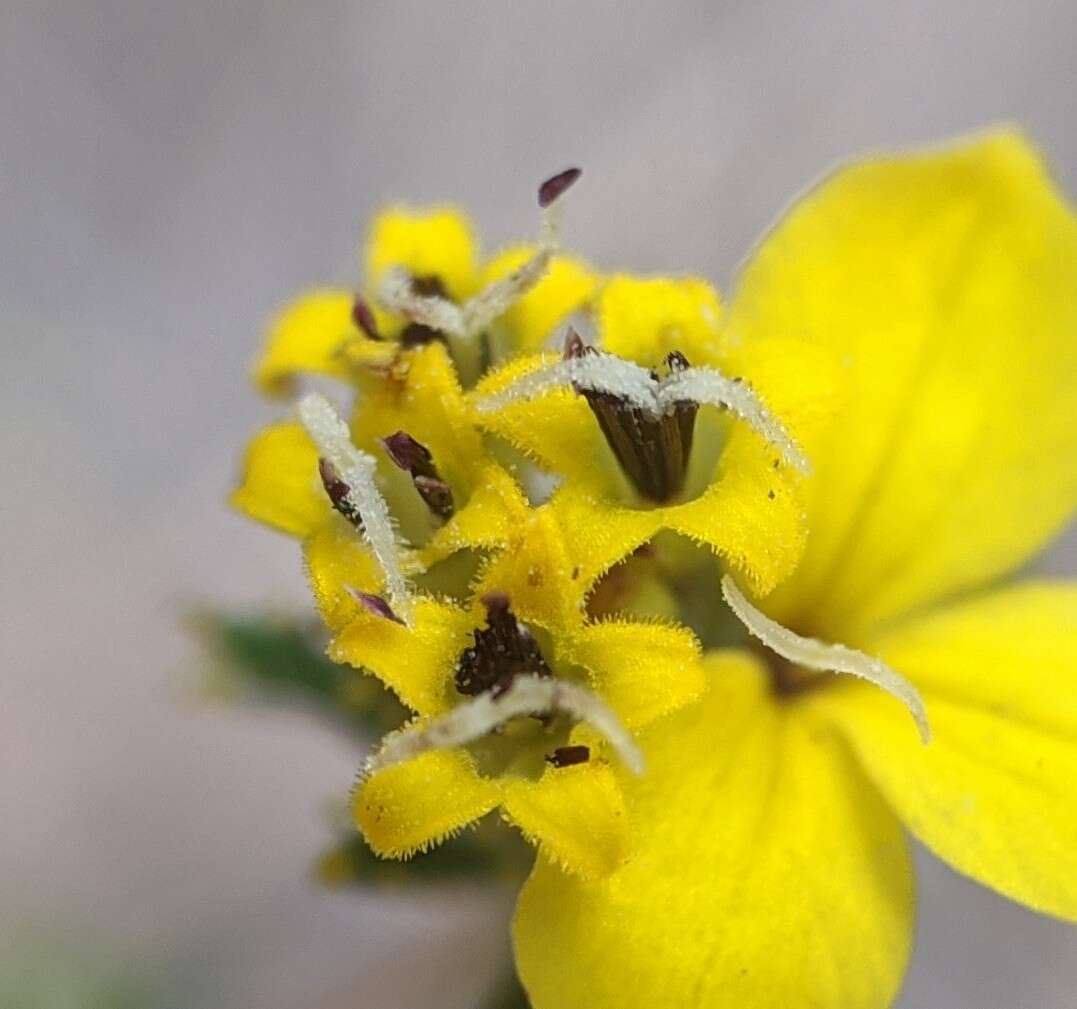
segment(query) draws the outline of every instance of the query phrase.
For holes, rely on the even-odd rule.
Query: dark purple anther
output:
[[[442,520],[450,518],[454,512],[454,501],[451,488],[441,477],[427,448],[404,431],[399,431],[381,440],[393,464],[411,475],[415,488],[431,511]]]
[[[381,340],[374,314],[367,302],[362,297],[357,295],[352,308],[352,319],[361,331],[371,340]]]
[[[581,168],[571,167],[549,178],[540,185],[538,192],[539,207],[547,208],[575,183],[582,173]]]
[[[432,457],[428,449],[404,431],[399,431],[381,440],[390,458],[397,467],[410,473],[417,471],[421,472],[426,468],[431,466]]]
[[[318,463],[320,479],[334,509],[358,529],[362,529],[362,518],[351,498],[351,488],[341,477],[336,468],[326,458],[320,458]]]
[[[348,593],[371,614],[394,622],[403,625],[404,621],[396,614],[384,598],[375,594],[367,593],[349,586],[345,586]]]
[[[587,347],[582,338],[574,328],[570,326],[566,334],[565,342],[563,352],[563,359],[569,359],[582,357],[589,352],[594,352],[594,348]]]
[[[590,748],[585,745],[570,745],[556,748],[553,752],[545,757],[546,762],[556,768],[560,768],[586,763],[590,757]]]

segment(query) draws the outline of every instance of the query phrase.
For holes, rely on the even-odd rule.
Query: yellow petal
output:
[[[349,588],[379,594],[384,583],[384,576],[381,568],[359,532],[342,517],[332,513],[304,542],[304,557],[308,576],[320,614],[331,631],[341,630],[356,617],[366,612],[348,592]]]
[[[532,510],[515,530],[505,549],[491,558],[482,571],[475,592],[476,598],[493,591],[509,595],[514,613],[522,620],[561,634],[571,633],[583,623],[584,591],[578,580],[572,578],[576,560],[567,553],[565,541],[554,517],[547,509]]]
[[[431,599],[421,598],[415,602],[412,626],[406,627],[391,620],[365,612],[359,613],[331,642],[328,653],[333,660],[369,670],[391,689],[412,710],[425,715],[439,714],[453,705],[452,678],[460,654],[470,643],[475,621],[465,610]]]
[[[907,958],[911,933],[911,876],[905,842],[897,822],[833,736],[775,706],[756,665],[742,653],[717,654],[709,658],[714,685],[704,701],[655,724],[643,737],[648,771],[625,794],[633,819],[632,858],[606,880],[589,882],[567,876],[541,858],[521,895],[514,928],[518,968],[534,1009],[682,1009],[689,1006],[710,1009],[880,1009],[893,999]]]
[[[699,278],[641,278],[619,275],[610,278],[602,287],[597,304],[597,325],[603,349],[648,367],[659,365],[671,351],[681,351],[692,365],[712,364],[716,354],[721,307],[717,293],[707,282]]]
[[[777,618],[824,637],[854,636],[863,628],[1012,569],[1062,527],[1077,501],[1077,297],[1077,223],[1033,150],[1015,133],[999,132],[960,146],[906,157],[869,161],[841,170],[798,203],[764,242],[741,276],[727,331],[745,342],[793,335],[835,352],[847,369],[845,402],[825,444],[814,451],[809,550],[797,576],[770,607]]]
[[[792,573],[803,550],[806,534],[803,519],[802,480],[787,466],[774,464],[778,458],[775,449],[750,430],[741,428],[734,430],[720,460],[716,477],[704,493],[693,501],[661,509],[662,524],[711,548],[744,574],[757,594],[765,595]]]
[[[1077,776],[1077,586],[1040,583],[1001,591],[897,628],[871,642],[872,649],[912,679],[922,691],[935,738],[930,746],[921,746],[902,715],[875,690],[820,691],[818,703],[841,726],[890,803],[917,837],[955,868],[1037,910],[1077,920],[1077,804],[1074,799]]]
[[[496,806],[499,798],[498,786],[479,775],[469,754],[465,750],[429,751],[404,763],[377,771],[357,787],[353,809],[355,822],[374,851],[383,857],[405,858],[439,843]]]
[[[389,376],[378,382],[369,382],[357,404],[352,423],[353,437],[357,445],[371,453],[394,471],[379,440],[402,430],[424,445],[431,453],[441,476],[457,489],[475,480],[477,472],[486,465],[487,456],[460,387],[454,366],[446,348],[441,343],[431,343],[409,354]]]
[[[566,553],[574,562],[570,578],[582,591],[588,591],[601,575],[652,538],[662,526],[662,510],[633,509],[616,505],[604,497],[574,484],[565,483],[542,509],[555,518],[564,540]]]
[[[287,533],[300,537],[308,536],[326,520],[331,512],[331,507],[318,475],[318,453],[303,428],[295,420],[273,424],[258,434],[249,445],[243,462],[241,483],[230,496],[231,504],[251,517]]]
[[[365,248],[365,273],[371,290],[376,292],[386,272],[392,269],[401,269],[416,277],[434,276],[440,279],[453,300],[460,302],[471,296],[477,288],[476,243],[469,220],[461,211],[447,207],[436,207],[424,210],[415,210],[403,207],[391,207],[379,213],[372,223]]]
[[[585,399],[568,388],[550,391],[531,400],[514,401],[493,413],[474,413],[475,423],[506,441],[545,469],[569,479],[581,487],[612,494],[627,489],[627,483],[618,471],[616,462]],[[485,376],[471,393],[472,402],[480,401],[501,391],[525,375],[557,359],[552,354],[538,354],[514,359]]]
[[[419,553],[419,558],[425,566],[430,566],[460,550],[505,547],[527,516],[529,505],[517,483],[506,471],[496,464],[490,463],[476,474],[474,491],[435,534]]]
[[[350,341],[364,341],[351,317],[355,294],[346,290],[324,289],[310,292],[292,302],[283,309],[272,323],[262,353],[255,363],[254,378],[256,383],[267,395],[281,395],[289,392],[296,373],[316,373],[338,378],[348,378],[349,370],[342,353],[343,347]]]
[[[539,844],[541,853],[567,871],[587,879],[596,879],[609,874],[626,859],[629,841],[628,817],[620,784],[610,767],[598,758],[585,763],[561,768],[549,767],[537,781],[508,777],[502,779],[502,805],[505,815],[515,823],[529,840]]]
[[[546,274],[534,287],[514,303],[500,320],[511,336],[511,347],[514,352],[530,353],[538,350],[548,343],[558,327],[569,315],[584,308],[591,298],[597,285],[597,278],[585,263],[571,256],[557,255],[551,261]],[[499,279],[523,265],[535,252],[535,248],[524,246],[504,250],[488,263],[484,271],[483,283],[487,284]]]
[[[643,725],[696,699],[702,694],[706,683],[697,642],[693,634],[682,626],[621,620],[608,620],[587,625],[574,635],[565,650],[565,657],[589,670],[592,687],[615,711],[628,728],[634,728]]]

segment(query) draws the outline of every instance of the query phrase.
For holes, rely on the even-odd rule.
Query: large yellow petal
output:
[[[384,857],[405,858],[439,843],[496,806],[500,797],[497,784],[480,776],[471,757],[466,751],[458,749],[425,753],[404,763],[378,770],[358,786],[354,799],[353,810],[355,822],[374,851]]]
[[[285,421],[267,427],[252,440],[245,454],[240,484],[231,494],[230,501],[233,506],[255,519],[297,537],[307,537],[325,522],[332,509],[318,475],[318,453],[306,432],[297,421]]]
[[[309,292],[286,306],[272,322],[263,350],[255,364],[254,377],[256,383],[267,395],[282,395],[290,390],[294,377],[299,373],[316,373],[338,378],[347,378],[350,371],[341,350],[349,341],[360,339],[360,333],[352,318],[355,294],[344,289],[322,289]]]
[[[831,733],[773,704],[757,665],[741,652],[710,657],[714,686],[703,702],[656,724],[643,736],[648,770],[626,794],[633,821],[632,856],[624,867],[599,883],[574,879],[541,858],[520,898],[514,929],[519,973],[536,1009],[881,1009],[893,999],[906,961],[911,933],[911,875],[904,839],[897,822]]]
[[[384,576],[381,568],[360,532],[342,517],[331,512],[303,543],[305,566],[318,609],[330,631],[340,631],[356,617],[366,613],[347,590],[352,589],[379,594],[384,584]]]
[[[902,711],[878,691],[855,688],[819,692],[818,704],[842,727],[876,782],[911,830],[938,855],[964,873],[1038,910],[1077,920],[1077,585],[1030,584],[999,592],[891,630],[868,646],[920,686],[933,730],[933,743],[922,747]]]
[[[571,873],[587,879],[596,879],[609,874],[623,862],[628,850],[630,830],[622,790],[615,774],[603,760],[593,759],[585,763],[561,768],[549,767],[537,781],[508,776],[502,780],[502,805],[505,815],[516,824],[528,839],[538,844],[543,855]]]
[[[823,637],[855,636],[861,629],[1010,570],[1061,528],[1077,501],[1077,222],[1034,152],[1016,133],[998,132],[959,146],[902,158],[872,160],[838,171],[793,208],[760,247],[741,277],[726,329],[730,340],[799,337],[834,351],[847,369],[847,396],[827,442],[811,455],[816,470],[809,513],[810,542],[802,568],[769,608],[777,617]]]

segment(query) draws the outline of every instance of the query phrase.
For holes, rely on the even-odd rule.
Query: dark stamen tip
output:
[[[508,610],[510,606],[510,600],[508,594],[500,591],[492,591],[482,596],[480,600],[484,606],[488,611],[500,612]]]
[[[404,625],[404,621],[394,612],[388,603],[383,597],[356,589],[350,586],[345,586],[348,593],[371,614]]]
[[[671,374],[686,370],[691,366],[685,355],[681,351],[674,350],[667,355],[665,359],[665,363]]]
[[[545,757],[546,762],[557,769],[585,763],[590,759],[590,748],[585,745],[570,745],[556,748],[553,752]]]
[[[446,482],[438,478],[424,475],[419,475],[412,477],[414,486],[428,507],[438,516],[443,519],[449,519],[454,513],[454,500],[452,490]]]
[[[539,207],[547,208],[554,202],[569,188],[575,183],[582,173],[581,169],[577,167],[571,167],[547,179],[540,186],[538,192]]]
[[[381,440],[382,444],[393,463],[401,469],[410,472],[429,466],[432,458],[428,449],[410,435],[403,431],[399,431]]]
[[[381,340],[374,314],[368,303],[362,297],[357,295],[352,308],[352,319],[361,331],[371,340]]]
[[[563,359],[581,358],[586,354],[595,352],[595,348],[587,346],[580,335],[574,328],[570,326],[566,334],[563,352]]]

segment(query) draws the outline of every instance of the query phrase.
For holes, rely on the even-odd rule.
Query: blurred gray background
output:
[[[1002,119],[1018,121],[1045,147],[1065,186],[1077,191],[1077,5],[1071,0],[1009,2],[795,3],[335,2],[7,0],[0,14],[0,460],[0,615],[0,961],[128,972],[153,992],[151,1004],[196,1009],[442,1009],[474,1005],[500,959],[508,901],[459,891],[408,897],[325,894],[308,882],[309,861],[325,840],[323,801],[347,789],[360,754],[302,717],[204,707],[194,695],[196,653],[177,616],[192,601],[308,606],[294,545],[227,512],[223,503],[243,440],[273,414],[245,381],[266,313],[307,283],[353,281],[360,224],[385,198],[455,199],[472,207],[491,245],[534,230],[533,185],[568,162],[587,169],[568,215],[568,240],[603,266],[697,269],[721,282],[783,204],[835,160],[868,149],[934,140]],[[1064,1009],[1077,989],[1077,932],[1009,905],[922,857],[921,922],[904,1008]],[[1077,539],[1072,534],[1046,561],[1055,572],[1077,572]]]

